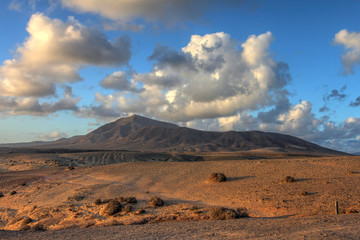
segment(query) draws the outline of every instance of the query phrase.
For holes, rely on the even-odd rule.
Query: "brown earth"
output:
[[[153,229],[164,229],[152,233],[161,236],[170,235],[180,231],[170,231],[165,227],[161,227],[164,222],[174,229],[183,226],[189,230],[188,236],[192,238],[220,239],[224,238],[260,238],[267,239],[261,229],[271,229],[272,234],[278,234],[284,238],[298,239],[302,236],[329,237],[335,240],[348,235],[351,239],[358,239],[360,233],[354,226],[359,226],[360,198],[360,157],[352,156],[320,157],[293,156],[270,153],[246,152],[248,153],[206,153],[202,155],[204,161],[184,162],[126,162],[100,166],[101,161],[88,161],[88,164],[71,164],[72,168],[44,161],[36,166],[36,162],[42,157],[23,154],[16,158],[25,160],[29,164],[8,165],[11,154],[1,157],[0,190],[4,196],[0,198],[0,230],[50,230],[73,229],[63,231],[64,237],[70,231],[76,235],[78,229],[88,229],[90,234],[93,228],[118,225],[126,225],[127,229],[136,229],[138,224],[149,226],[148,230]],[[208,220],[213,207],[240,208],[245,209],[251,218],[220,222]],[[119,199],[119,197],[136,197],[137,203],[122,203],[122,210],[111,217],[103,213],[109,199]],[[225,173],[228,181],[219,183],[207,181],[208,177],[213,172]],[[148,204],[148,200],[156,196],[165,201],[165,205],[154,208]],[[219,233],[219,228],[227,229],[226,224],[240,224],[246,229],[231,230]],[[17,237],[24,233],[12,232],[0,232],[0,236]],[[196,220],[200,235],[196,235],[188,223]],[[26,231],[29,237],[50,234],[59,234],[62,232],[33,233]],[[355,216],[348,224],[338,222],[349,218],[343,218],[349,214]],[[286,176],[291,176],[296,180],[291,183],[282,182]],[[340,215],[334,216],[336,200],[339,204]],[[284,228],[294,222],[304,229],[292,227]],[[68,153],[67,158],[74,157],[77,153]],[[97,238],[103,239],[107,237],[105,233]],[[346,235],[340,235],[347,231],[351,231]],[[173,235],[184,239],[183,235]],[[214,229],[209,227],[215,223]],[[96,199],[102,200],[95,204]],[[335,229],[328,229],[329,225]]]

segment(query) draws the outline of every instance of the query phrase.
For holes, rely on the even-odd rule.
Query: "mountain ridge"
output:
[[[217,131],[203,131],[185,127],[181,127],[175,124],[155,120],[138,115],[134,115],[126,118],[121,118],[113,122],[106,124],[83,136],[70,140],[56,141],[46,146],[53,147],[70,148],[91,149],[114,150],[158,151],[189,152],[247,151],[258,150],[264,149],[281,152],[295,152],[321,154],[340,155],[345,153],[322,147],[293,136],[283,134],[258,131],[246,131],[242,132],[232,131],[223,132]]]
[[[203,131],[185,127],[181,127],[175,124],[160,121],[137,115],[125,118],[121,118],[115,121],[102,126],[85,135],[62,139],[42,144],[38,143],[33,145],[26,143],[26,147],[45,148],[79,149],[102,150],[158,151],[167,152],[223,152],[246,151],[266,151],[295,153],[335,155],[344,155],[345,153],[322,147],[293,136],[284,134],[258,131],[242,131],[244,132],[232,131],[223,132],[217,131]],[[21,144],[15,144],[14,147],[21,147]]]

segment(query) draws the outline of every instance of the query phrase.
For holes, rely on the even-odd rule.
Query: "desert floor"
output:
[[[55,156],[36,154],[10,154],[0,156],[0,191],[3,195],[0,200],[0,238],[9,239],[13,238],[42,239],[54,238],[59,239],[153,239],[157,238],[226,239],[250,238],[255,239],[322,239],[360,239],[360,169],[360,157],[347,156],[341,157],[287,157],[253,154],[249,156],[222,153],[203,155],[205,161],[183,162],[129,162],[101,165],[102,160],[93,160],[87,165],[83,163],[76,165],[76,160],[62,164],[53,160]],[[217,207],[245,210],[251,218],[219,221],[212,220],[211,213]],[[119,199],[119,197],[135,197],[138,203],[122,203],[123,209],[114,215],[105,214],[109,199]],[[208,181],[208,175],[214,172],[222,172],[228,177],[228,181],[217,183]],[[165,206],[153,207],[148,204],[148,200],[155,196],[165,200]],[[296,181],[289,183],[282,181],[287,176],[293,176]],[[339,203],[339,215],[335,215],[335,200]],[[65,167],[70,163],[74,168]]]

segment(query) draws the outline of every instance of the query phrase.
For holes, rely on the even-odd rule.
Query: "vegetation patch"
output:
[[[294,178],[290,176],[286,176],[283,180],[284,183],[291,183],[295,181],[295,179]]]
[[[121,211],[122,210],[122,206],[119,202],[115,200],[111,200],[106,206],[103,211],[104,214],[107,215],[111,216]]]
[[[228,178],[224,175],[226,174],[220,173],[211,173],[208,178],[209,181],[212,182],[225,182],[227,179]]]
[[[153,207],[163,206],[164,204],[164,202],[161,198],[157,197],[152,197],[148,202],[149,205]]]
[[[212,220],[226,220],[235,219],[239,218],[248,217],[248,215],[245,209],[235,209],[237,210],[227,208],[219,207],[215,208],[212,208],[209,213],[211,221]]]

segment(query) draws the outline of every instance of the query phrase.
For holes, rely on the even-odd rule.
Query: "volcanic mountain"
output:
[[[343,153],[322,147],[317,145],[292,136],[275,133],[256,131],[249,131],[241,132],[231,131],[225,132],[203,131],[193,129],[179,126],[174,124],[159,121],[136,115],[127,118],[123,118],[105,125],[85,135],[69,139],[62,139],[43,146],[54,148],[72,148],[87,149],[110,150],[162,151],[187,152],[204,152],[237,151],[262,150],[280,152],[290,152],[337,155]]]

